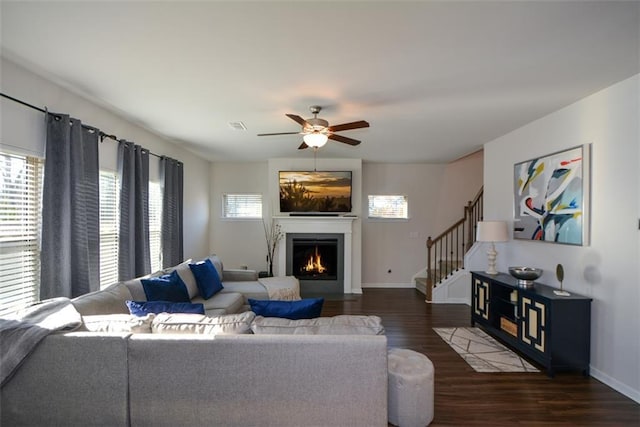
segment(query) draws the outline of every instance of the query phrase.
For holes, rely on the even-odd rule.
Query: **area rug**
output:
[[[448,344],[477,372],[539,372],[538,369],[498,342],[479,328],[463,327],[457,328],[433,328],[436,333]]]

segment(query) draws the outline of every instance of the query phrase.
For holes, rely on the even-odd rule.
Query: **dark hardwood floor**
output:
[[[470,307],[466,305],[426,304],[423,295],[412,289],[365,289],[363,295],[347,297],[343,299],[329,298],[325,301],[322,316],[332,316],[342,314],[367,314],[380,316],[385,327],[389,347],[409,348],[427,355],[435,365],[435,417],[432,426],[450,425],[457,426],[479,425],[484,426],[542,425],[559,426],[640,426],[640,405],[593,378],[583,376],[579,373],[559,373],[552,379],[544,373],[477,373],[433,331],[433,327],[470,326]]]

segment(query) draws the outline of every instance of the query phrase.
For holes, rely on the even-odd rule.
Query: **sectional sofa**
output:
[[[222,282],[223,289],[212,297],[206,300],[200,296],[195,278],[190,269],[189,264],[193,260],[188,260],[176,266],[165,269],[146,276],[114,284],[105,289],[77,297],[73,301],[75,308],[83,315],[113,314],[117,313],[128,314],[129,311],[124,301],[129,300],[146,301],[146,297],[141,280],[171,273],[175,270],[185,284],[192,302],[203,304],[207,315],[212,316],[242,312],[249,309],[248,300],[252,298],[261,300],[269,298],[268,290],[260,283],[257,273],[253,270],[225,269],[223,264],[219,257],[214,254],[207,257],[214,265]]]
[[[131,426],[326,426],[387,426],[387,341],[378,317],[370,316],[311,319],[302,322],[283,319],[255,317],[253,313],[244,311],[248,298],[268,298],[268,293],[255,278],[255,273],[224,270],[220,262],[216,266],[223,278],[224,292],[216,293],[217,301],[203,300],[207,316],[159,314],[135,322],[135,328],[114,328],[92,329],[90,319],[121,319],[107,324],[112,326],[128,317],[124,300],[141,297],[136,280],[115,285],[104,290],[74,299],[72,303],[85,320],[82,331],[49,334],[35,349],[0,392],[0,425]],[[146,322],[153,324],[153,334],[144,330]],[[193,321],[183,321],[185,316],[198,317]],[[200,301],[195,294],[191,301]]]

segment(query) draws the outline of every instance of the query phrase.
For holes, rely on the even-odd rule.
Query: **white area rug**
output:
[[[435,332],[448,344],[477,372],[539,372],[539,370],[529,363],[498,342],[479,328],[461,327],[457,328],[434,328]]]

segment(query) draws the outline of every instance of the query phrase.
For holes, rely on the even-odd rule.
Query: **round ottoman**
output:
[[[388,350],[388,423],[401,427],[423,427],[431,423],[434,417],[434,368],[432,362],[423,354],[407,349],[392,349]]]

